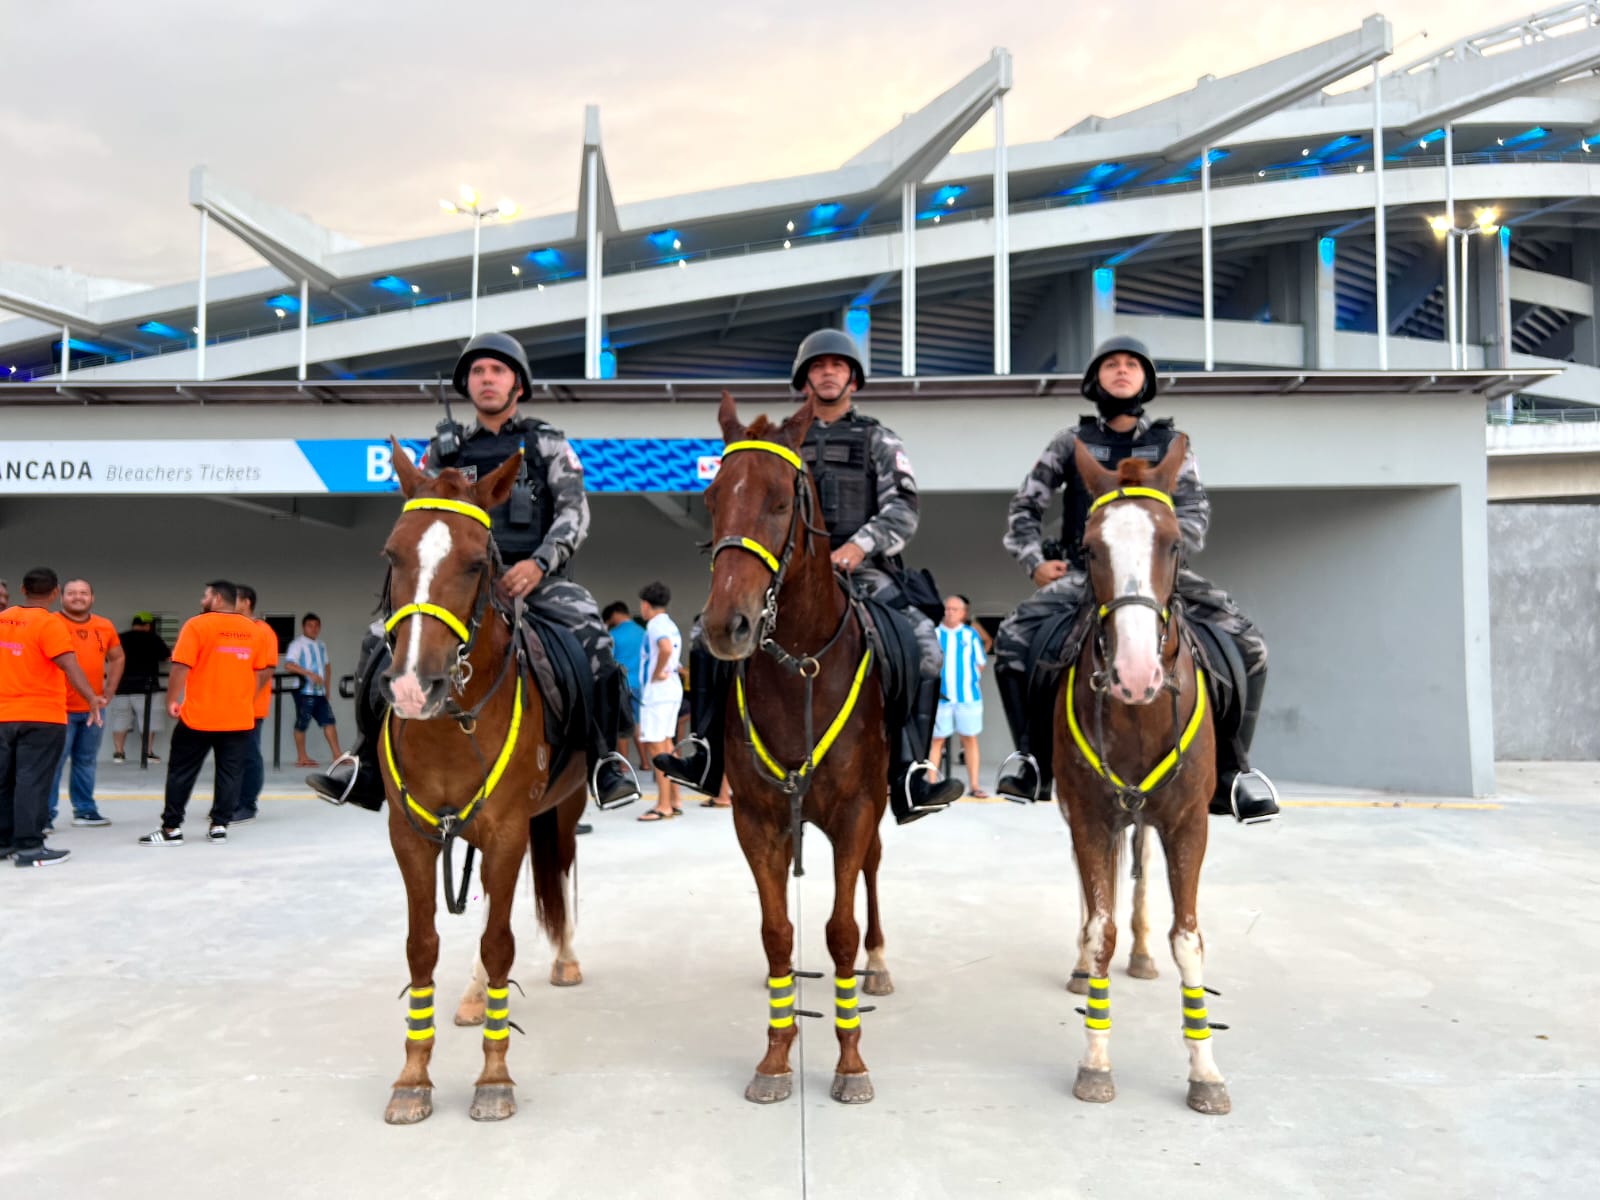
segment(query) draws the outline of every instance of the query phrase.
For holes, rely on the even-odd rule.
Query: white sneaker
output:
[[[208,842],[215,843],[225,843],[228,838],[228,830],[226,825],[211,825],[206,835]]]
[[[164,829],[159,829],[138,839],[139,845],[152,846],[181,846],[184,841],[183,835],[181,830],[168,831]]]

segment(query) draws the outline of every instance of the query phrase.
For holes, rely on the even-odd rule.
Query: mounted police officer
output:
[[[1171,420],[1147,421],[1143,407],[1156,393],[1156,371],[1145,346],[1135,338],[1118,336],[1099,346],[1082,379],[1081,392],[1096,405],[1097,413],[1055,435],[1010,502],[1005,547],[1030,575],[1038,590],[1001,625],[996,640],[996,679],[1017,749],[1004,766],[996,790],[1023,801],[1049,798],[1050,784],[1030,749],[1049,755],[1048,732],[1030,730],[1030,713],[1055,709],[1041,694],[1029,705],[1029,683],[1035,637],[1047,620],[1081,612],[1091,595],[1081,545],[1092,498],[1074,466],[1074,445],[1081,441],[1108,471],[1130,457],[1158,462],[1177,433]],[[1186,614],[1232,639],[1246,672],[1242,699],[1230,707],[1231,722],[1219,713],[1217,788],[1210,811],[1253,823],[1277,815],[1276,791],[1264,774],[1249,768],[1248,755],[1266,683],[1267,649],[1259,630],[1227,594],[1183,564],[1175,583]],[[1202,550],[1210,520],[1210,506],[1191,452],[1183,463],[1173,497],[1187,556]],[[1045,510],[1058,490],[1063,492],[1063,525],[1059,542],[1045,542],[1042,527]]]
[[[565,575],[568,562],[587,536],[590,518],[581,463],[562,432],[541,420],[518,414],[518,403],[531,393],[531,371],[522,345],[505,333],[483,333],[471,339],[459,358],[452,377],[455,390],[473,403],[477,420],[464,429],[450,420],[441,423],[420,464],[429,474],[455,467],[473,480],[487,475],[520,450],[524,456],[521,473],[508,501],[490,511],[493,537],[506,569],[499,582],[510,599],[523,599],[528,611],[571,630],[588,658],[594,684],[588,752],[597,803],[604,809],[638,798],[637,784],[614,750],[623,713],[626,678],[614,660],[611,643],[591,594]],[[308,775],[308,784],[325,797],[377,809],[385,798],[376,760],[377,719],[367,699],[369,683],[388,657],[378,652],[364,670],[357,715],[368,715],[360,744],[323,774]]]
[[[928,614],[911,606],[901,584],[899,556],[916,532],[919,518],[917,487],[912,465],[898,436],[877,420],[854,409],[853,397],[867,382],[856,341],[845,331],[825,328],[808,335],[798,348],[792,371],[793,388],[811,400],[816,414],[800,452],[816,484],[821,517],[829,533],[835,570],[845,573],[857,592],[896,608],[914,628],[919,653],[918,676],[907,719],[900,730],[891,730],[890,799],[898,823],[905,824],[942,809],[962,796],[960,782],[931,779],[934,769],[926,759],[938,702],[938,684],[942,659],[936,627]],[[671,778],[715,797],[722,777],[722,743],[729,669],[697,644],[691,652],[692,734],[673,754],[657,755],[655,765]]]

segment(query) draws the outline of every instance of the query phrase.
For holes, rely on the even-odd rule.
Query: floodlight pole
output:
[[[70,330],[67,324],[63,324],[62,329],[61,351],[60,356],[60,372],[63,379],[67,374],[70,368]]]
[[[1004,113],[1004,92],[995,94],[993,102],[995,141],[993,192],[993,206],[995,227],[994,257],[994,374],[1009,375],[1011,370],[1010,291],[1009,274],[1009,200],[1007,152]]]
[[[307,378],[308,360],[308,280],[302,279],[300,290],[298,379],[303,381]]]
[[[1446,280],[1445,285],[1446,306],[1445,329],[1448,345],[1450,370],[1459,369],[1465,365],[1458,350],[1457,329],[1456,263],[1452,241],[1455,224],[1455,209],[1453,185],[1453,125],[1447,124],[1444,131],[1445,179],[1445,215],[1451,232],[1445,239]]]
[[[1215,370],[1214,287],[1214,275],[1211,215],[1210,174],[1211,146],[1204,146],[1201,153],[1202,245],[1202,306],[1204,349],[1204,370],[1211,371]]]
[[[601,278],[603,271],[603,254],[599,223],[599,147],[591,146],[587,153],[586,270],[585,375],[587,379],[600,379],[601,327]]]
[[[1378,369],[1385,372],[1388,368],[1388,307],[1384,172],[1384,135],[1380,63],[1373,64],[1373,150],[1375,197],[1374,206],[1376,313],[1378,360]]]
[[[909,180],[902,184],[902,268],[901,291],[902,312],[901,333],[901,376],[912,377],[916,375],[916,260],[915,256],[916,214],[916,181]]]
[[[469,324],[469,337],[476,335],[479,285],[481,234],[481,224],[484,215],[475,204],[472,213],[474,219],[471,282],[471,298]]]
[[[196,379],[204,381],[206,372],[207,307],[208,213],[201,207],[200,214],[199,266],[196,330]]]

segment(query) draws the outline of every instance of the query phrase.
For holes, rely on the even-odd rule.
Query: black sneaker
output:
[[[52,849],[44,846],[34,849],[13,851],[13,866],[19,868],[48,866],[64,861],[70,857],[70,851],[63,849]]]
[[[126,755],[123,753],[113,753],[111,762],[121,764],[126,762]]]
[[[257,819],[258,812],[255,808],[244,810],[237,810],[231,819],[230,825],[235,825],[252,822]]]
[[[575,827],[575,836],[579,836],[591,833],[593,830],[593,825],[586,823],[578,823]]]
[[[171,830],[159,829],[138,839],[138,844],[148,846],[181,846],[184,842],[182,830]]]
[[[208,842],[213,843],[226,843],[228,836],[228,828],[226,825],[214,824],[209,827],[206,837]]]
[[[74,815],[71,822],[74,827],[102,827],[111,825],[111,821],[97,812],[82,816]]]

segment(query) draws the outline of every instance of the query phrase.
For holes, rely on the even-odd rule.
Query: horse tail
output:
[[[571,832],[567,836],[567,846],[563,848],[557,807],[530,818],[529,841],[533,888],[538,919],[551,944],[560,947],[565,936],[568,919],[567,904],[568,898],[563,876],[571,868],[575,855],[575,838]]]

